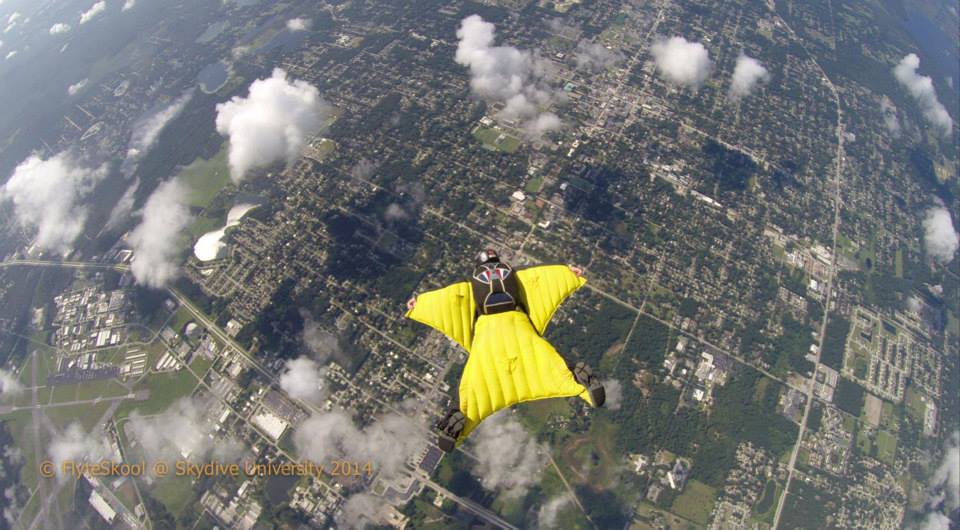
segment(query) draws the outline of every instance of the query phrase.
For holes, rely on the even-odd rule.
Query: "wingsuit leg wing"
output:
[[[579,396],[593,406],[590,390],[578,382],[562,356],[544,339],[538,335],[525,314],[515,311],[484,317],[478,320],[472,352],[463,371],[459,388],[460,410],[466,418],[465,426],[459,437],[461,441],[485,418],[501,409],[522,402],[557,397]]]

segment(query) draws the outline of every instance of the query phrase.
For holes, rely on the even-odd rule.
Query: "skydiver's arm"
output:
[[[542,265],[518,270],[517,275],[521,288],[523,302],[531,321],[539,334],[543,335],[555,311],[566,298],[586,283],[586,279],[582,277],[582,269],[569,265]]]
[[[456,341],[469,352],[472,339],[475,307],[469,282],[460,282],[437,290],[426,292],[416,296],[406,303],[408,310],[405,316],[434,328]]]

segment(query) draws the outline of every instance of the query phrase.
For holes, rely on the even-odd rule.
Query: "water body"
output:
[[[210,42],[226,29],[229,24],[227,21],[219,21],[208,26],[204,32],[196,40],[197,43],[205,44]]]
[[[911,10],[903,23],[903,27],[917,43],[921,52],[921,70],[933,71],[939,82],[948,76],[953,80],[953,90],[955,94],[960,86],[960,56],[956,43],[932,21],[921,13]]]
[[[199,238],[194,246],[194,254],[197,259],[203,262],[215,260],[223,257],[226,249],[226,243],[222,241],[227,229],[238,224],[244,215],[259,205],[248,203],[238,203],[229,210],[225,226],[219,229],[206,233]]]
[[[309,32],[305,31],[294,32],[287,30],[283,30],[275,35],[265,44],[256,49],[256,53],[265,53],[277,48],[282,48],[286,51],[293,51],[303,46]]]
[[[199,72],[197,79],[200,85],[201,90],[205,93],[210,94],[214,93],[224,86],[229,78],[230,70],[229,66],[222,61],[218,61],[207,66]]]

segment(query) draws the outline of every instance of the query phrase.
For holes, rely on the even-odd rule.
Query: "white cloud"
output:
[[[480,479],[482,485],[488,490],[502,489],[509,496],[523,496],[530,487],[538,483],[545,464],[544,450],[515,418],[509,410],[505,409],[488,418],[479,425],[470,438],[475,446],[473,451],[477,458],[473,474]]]
[[[0,399],[17,395],[23,391],[23,387],[17,378],[15,374],[4,369],[0,369]]]
[[[396,477],[403,468],[406,461],[425,447],[424,433],[425,429],[414,413],[388,413],[377,418],[373,423],[362,429],[358,428],[347,413],[341,410],[335,410],[313,415],[299,426],[292,437],[300,457],[318,463],[326,462],[333,458],[344,458],[353,460],[373,462],[375,471],[381,473],[384,478]]]
[[[304,321],[303,334],[303,341],[310,353],[312,358],[318,365],[322,366],[328,363],[331,358],[341,353],[339,342],[336,336],[322,327],[309,311],[301,309],[300,313]]]
[[[173,403],[160,415],[143,416],[138,410],[132,412],[125,426],[126,432],[135,438],[147,461],[187,459],[193,462],[200,462],[211,454],[217,459],[225,461],[236,461],[243,447],[234,440],[214,439],[214,420],[208,416],[211,410],[209,406],[189,397],[184,397]]]
[[[3,46],[3,42],[4,41],[0,40],[0,48],[4,47]]]
[[[64,151],[46,160],[37,155],[32,155],[18,165],[13,174],[0,191],[0,200],[13,200],[15,215],[21,224],[37,229],[36,243],[40,248],[65,254],[81,232],[87,215],[87,208],[78,204],[107,173],[105,165],[95,169],[82,168]]]
[[[326,369],[321,367],[318,363],[308,357],[300,357],[286,361],[284,371],[279,378],[279,386],[293,398],[318,405],[326,398],[326,388],[325,379]]]
[[[68,86],[67,91],[69,96],[73,96],[80,92],[88,83],[88,79],[82,79],[82,80]]]
[[[577,68],[594,72],[599,72],[611,68],[624,59],[623,55],[619,51],[611,50],[599,43],[595,43],[584,40],[579,42],[575,53],[575,57]]]
[[[901,129],[900,122],[897,113],[897,107],[885,96],[881,101],[881,111],[883,115],[884,125],[886,129],[890,132],[893,137],[899,137]]]
[[[400,221],[409,219],[409,214],[399,204],[395,203],[390,203],[384,212],[384,218],[388,221]]]
[[[49,32],[52,35],[67,33],[71,30],[71,25],[64,23],[55,23],[50,27]]]
[[[7,53],[5,57],[6,60],[9,60],[15,57],[15,56],[19,53],[15,50]]]
[[[7,25],[14,24],[23,17],[20,13],[15,11],[9,15],[7,19]]]
[[[655,40],[650,50],[660,74],[669,82],[683,86],[691,87],[695,89],[700,87],[710,74],[713,64],[705,47],[700,42],[689,42],[684,38],[677,35],[668,39],[662,37]]]
[[[738,57],[734,70],[729,91],[729,97],[733,100],[738,100],[750,94],[757,85],[761,83],[767,83],[770,79],[770,75],[766,68],[757,60],[741,53]]]
[[[553,497],[541,506],[538,512],[538,522],[537,527],[541,530],[556,528],[560,511],[573,502],[573,498],[568,492],[563,494]]]
[[[350,173],[353,178],[362,180],[366,180],[373,176],[378,168],[378,164],[367,159],[364,158],[360,160],[351,168]]]
[[[928,485],[928,496],[924,507],[927,512],[922,521],[915,527],[921,530],[950,530],[951,520],[942,512],[951,513],[960,507],[960,431],[954,431],[952,435],[946,440],[943,458],[939,466],[934,472]]]
[[[122,11],[127,11],[133,8],[136,4],[136,0],[126,0],[123,6],[122,7]]]
[[[80,19],[80,24],[84,24],[88,22],[101,14],[105,11],[106,7],[105,0],[100,0],[94,4],[86,11],[81,14]]]
[[[939,205],[928,209],[923,223],[924,229],[924,242],[927,253],[937,261],[943,264],[951,262],[958,248],[958,235],[953,224],[950,213],[945,207]]]
[[[139,186],[139,177],[130,185],[118,201],[112,210],[108,220],[105,226],[106,230],[110,230],[117,227],[121,221],[125,220],[129,215],[133,208],[135,200],[135,194]]]
[[[286,22],[286,27],[289,31],[294,32],[306,31],[311,27],[312,23],[311,19],[307,19],[300,17],[296,18],[290,19]]]
[[[159,185],[145,203],[142,222],[127,236],[134,252],[131,270],[138,283],[157,288],[164,286],[177,275],[177,260],[179,251],[178,238],[181,232],[192,220],[187,203],[187,190],[175,178]]]
[[[142,118],[134,123],[126,157],[131,160],[136,160],[145,156],[167,124],[180,114],[192,97],[194,91],[190,90],[163,108]]]
[[[330,113],[330,106],[322,100],[316,87],[302,80],[288,81],[286,72],[279,68],[274,70],[270,78],[257,80],[252,83],[247,98],[236,96],[229,101],[217,105],[216,127],[218,132],[230,138],[229,163],[233,180],[239,183],[250,169],[261,167],[280,160],[292,161],[301,151],[309,137],[320,132]]]
[[[622,383],[616,379],[603,380],[603,384],[605,392],[605,402],[604,406],[609,409],[615,411],[619,410],[622,404],[623,394]]]
[[[49,458],[54,463],[56,471],[63,479],[63,463],[69,461],[77,463],[99,461],[113,456],[102,432],[97,430],[87,433],[79,423],[75,422],[70,424],[64,432],[57,435],[52,439],[48,451]]]
[[[464,18],[457,32],[459,42],[455,57],[457,63],[469,67],[471,74],[471,88],[474,94],[487,101],[504,104],[499,114],[503,119],[520,120],[533,126],[528,128],[528,132],[542,133],[560,127],[560,120],[550,113],[551,118],[539,119],[543,109],[557,100],[557,94],[547,86],[546,79],[550,71],[550,64],[528,51],[509,46],[494,46],[495,36],[495,26],[485,21],[478,14]]]
[[[380,515],[387,504],[384,499],[367,492],[362,492],[353,495],[348,498],[335,516],[335,520],[338,528],[357,529],[362,529],[381,520]]]
[[[953,127],[953,121],[945,108],[938,99],[931,78],[927,76],[921,76],[916,73],[920,63],[919,57],[912,53],[903,58],[899,64],[893,69],[894,76],[908,91],[918,104],[926,120],[940,130],[942,136],[946,137],[950,135]]]

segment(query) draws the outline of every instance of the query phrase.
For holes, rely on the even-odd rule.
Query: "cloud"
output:
[[[321,99],[317,88],[302,80],[288,81],[286,71],[275,68],[270,78],[255,80],[249,88],[249,95],[245,98],[236,96],[229,101],[217,105],[216,127],[218,132],[230,138],[229,163],[233,180],[239,183],[249,170],[285,159],[289,162],[296,158],[309,138],[320,132],[330,114],[331,107]]]
[[[327,364],[331,358],[341,353],[340,347],[337,337],[322,327],[309,311],[301,310],[300,313],[304,321],[303,336],[303,341],[310,353],[312,358],[321,366]]]
[[[538,483],[545,461],[542,448],[509,411],[505,410],[493,415],[480,424],[471,437],[477,459],[473,472],[487,490],[503,489],[508,496],[520,497],[524,495],[530,487]]]
[[[399,204],[395,203],[390,203],[387,207],[384,213],[384,218],[388,221],[400,221],[409,219],[409,215],[407,211],[402,208]]]
[[[106,8],[106,4],[105,0],[100,0],[94,4],[86,11],[81,14],[80,19],[80,24],[84,24],[95,18],[104,12]]]
[[[65,151],[45,160],[38,155],[32,155],[18,165],[13,174],[0,191],[0,200],[13,200],[15,214],[21,225],[37,229],[36,243],[40,248],[65,254],[83,229],[87,214],[87,208],[78,204],[107,173],[105,165],[95,170],[80,167]]]
[[[568,492],[563,494],[553,497],[541,506],[538,512],[538,522],[537,527],[541,530],[551,529],[557,527],[559,512],[573,502],[573,498]]]
[[[6,60],[9,60],[15,57],[15,56],[19,53],[15,50],[7,53],[5,57]]]
[[[15,396],[23,391],[23,387],[17,378],[15,374],[4,369],[0,369],[0,398],[5,398]]]
[[[621,382],[616,379],[608,379],[603,381],[603,384],[605,392],[605,407],[611,410],[616,411],[621,408],[623,396],[623,391]]]
[[[594,72],[598,72],[609,69],[624,59],[623,55],[618,51],[611,50],[599,43],[595,43],[584,40],[579,42],[575,54],[575,58],[578,69]]]
[[[954,228],[950,213],[944,206],[938,205],[927,210],[925,218],[923,222],[925,247],[929,255],[942,264],[950,263],[958,248],[958,235]]]
[[[122,11],[127,11],[133,8],[136,4],[136,0],[126,0],[123,6],[122,7]]]
[[[710,74],[713,64],[705,47],[700,42],[689,42],[684,38],[677,35],[668,39],[663,37],[656,39],[652,45],[650,50],[657,68],[664,79],[671,83],[696,89],[700,87]]]
[[[64,432],[57,435],[52,439],[48,449],[48,455],[58,473],[63,473],[63,463],[68,461],[75,462],[87,462],[98,461],[112,457],[112,452],[104,437],[103,433],[99,431],[87,433],[78,422],[72,422]]]
[[[396,477],[410,458],[425,447],[426,441],[424,437],[425,428],[412,410],[402,413],[390,412],[375,419],[373,423],[362,429],[357,427],[348,413],[341,410],[334,410],[329,412],[315,414],[301,424],[294,433],[293,438],[299,457],[315,462],[325,462],[333,458],[373,462],[374,468],[386,478]]]
[[[533,127],[527,127],[528,132],[541,133],[559,128],[560,120],[555,116],[540,120],[541,110],[557,100],[557,94],[547,86],[546,79],[550,71],[550,64],[529,51],[507,46],[494,46],[495,36],[495,26],[485,21],[477,14],[464,18],[457,33],[459,41],[455,57],[457,63],[469,67],[471,75],[470,85],[473,93],[484,100],[504,104],[498,115],[507,120],[519,120],[528,124],[534,122]]]
[[[52,35],[67,33],[71,30],[71,25],[64,23],[55,23],[50,27],[49,32]]]
[[[183,229],[190,223],[192,218],[187,203],[187,190],[178,180],[172,179],[159,185],[147,200],[143,210],[142,222],[129,234],[128,239],[134,252],[131,270],[138,283],[152,287],[159,288],[164,286],[177,275],[177,261],[179,250],[178,237]]]
[[[919,57],[912,53],[903,58],[893,70],[894,76],[908,91],[918,104],[926,120],[940,130],[942,136],[946,137],[950,135],[953,127],[953,121],[945,108],[938,99],[931,78],[927,76],[921,76],[916,73],[920,63]]]
[[[384,508],[386,503],[383,499],[367,492],[362,492],[349,497],[340,509],[335,518],[338,528],[361,529],[374,524],[381,519],[377,516]]]
[[[351,168],[350,173],[353,178],[364,180],[368,179],[374,175],[379,166],[376,163],[364,158],[360,160]]]
[[[179,115],[193,96],[193,91],[191,90],[182,95],[165,107],[142,118],[134,123],[126,157],[130,160],[136,160],[142,158],[155,143],[160,134],[167,124]]]
[[[82,80],[68,86],[67,91],[69,96],[73,96],[80,92],[88,83],[88,79],[82,79]]]
[[[928,496],[924,508],[926,512],[925,516],[916,528],[923,530],[948,530],[951,526],[950,518],[942,512],[949,514],[960,508],[960,431],[955,431],[945,442],[943,459],[931,477],[928,486]]]
[[[901,125],[897,113],[897,109],[887,97],[884,97],[881,101],[881,111],[883,115],[884,127],[895,137],[899,137],[901,130]]]
[[[130,185],[118,201],[112,210],[105,227],[108,231],[117,227],[121,221],[126,220],[133,208],[135,200],[135,195],[140,183],[138,178]]]
[[[741,53],[737,59],[733,74],[729,91],[729,98],[735,101],[749,95],[758,84],[769,82],[770,75],[766,68],[757,60]]]
[[[286,27],[289,31],[294,32],[299,32],[308,30],[312,24],[312,20],[299,17],[297,18],[289,19],[286,23]]]
[[[19,12],[15,11],[8,16],[7,20],[7,24],[9,25],[14,24],[23,17],[22,16]]]
[[[284,372],[279,376],[279,384],[282,389],[293,398],[318,405],[326,398],[326,387],[325,382],[326,368],[322,368],[318,363],[308,357],[300,357],[286,361]]]
[[[225,461],[236,461],[243,447],[237,442],[232,440],[214,439],[214,421],[208,415],[211,409],[206,404],[189,397],[184,397],[173,403],[160,415],[143,416],[137,409],[132,412],[125,426],[126,432],[137,440],[147,461],[187,459],[193,462],[200,462],[211,454],[217,459]]]

